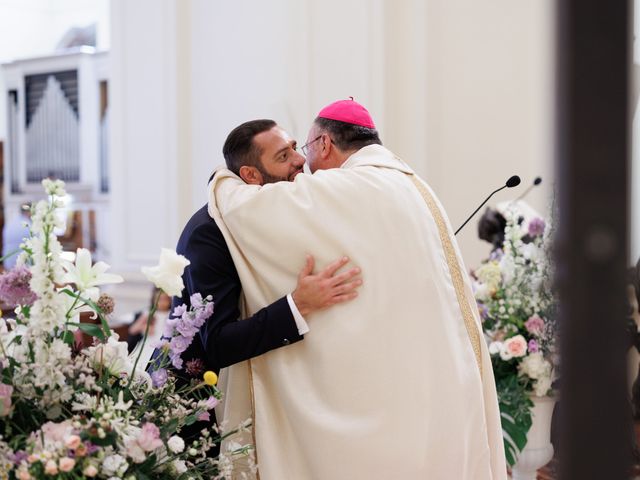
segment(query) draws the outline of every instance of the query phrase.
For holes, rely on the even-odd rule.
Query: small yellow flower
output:
[[[217,381],[218,381],[218,377],[215,372],[211,371],[206,371],[203,376],[204,380],[204,381],[207,385],[212,386],[216,385]]]

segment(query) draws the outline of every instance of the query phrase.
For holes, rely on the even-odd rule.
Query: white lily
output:
[[[142,272],[146,277],[150,281],[157,287],[161,289],[167,294],[171,296],[179,296],[184,288],[184,284],[182,280],[182,275],[185,267],[191,263],[183,256],[170,249],[162,248],[158,266],[151,267],[142,267]]]
[[[75,263],[67,262],[63,262],[62,265],[66,272],[62,279],[63,283],[74,283],[79,292],[93,300],[97,300],[100,292],[96,286],[123,282],[123,278],[119,275],[104,273],[111,267],[104,262],[98,262],[93,265],[90,251],[83,248],[79,248],[76,254]]]

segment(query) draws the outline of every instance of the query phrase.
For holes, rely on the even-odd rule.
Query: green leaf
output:
[[[75,338],[73,333],[67,330],[63,333],[62,340],[67,344],[71,346],[73,346],[74,342],[75,342]]]
[[[93,324],[80,323],[78,328],[85,333],[89,335],[97,338],[102,341],[104,341],[106,337],[102,329],[100,326]]]

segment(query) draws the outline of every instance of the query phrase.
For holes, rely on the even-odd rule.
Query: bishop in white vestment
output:
[[[470,283],[448,219],[431,189],[401,160],[381,145],[369,145],[350,155],[340,167],[298,175],[293,182],[280,182],[262,186],[248,185],[227,169],[218,170],[210,186],[209,212],[224,233],[243,285],[247,313],[252,313],[292,290],[307,253],[313,254],[319,267],[344,254],[362,269],[363,284],[358,299],[309,316],[310,331],[303,341],[229,368],[225,417],[232,424],[252,415],[259,475],[262,480],[446,479],[451,480],[506,480],[506,468],[494,377]]]

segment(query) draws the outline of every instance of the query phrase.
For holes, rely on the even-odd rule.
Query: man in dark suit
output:
[[[241,284],[228,247],[220,229],[208,213],[206,204],[194,214],[186,225],[179,239],[176,251],[190,261],[183,274],[184,288],[182,296],[173,298],[173,308],[181,304],[190,305],[190,296],[198,292],[204,297],[212,295],[215,309],[183,356],[183,369],[176,373],[185,380],[201,377],[204,369],[219,373],[220,369],[290,344],[303,340],[303,334],[310,330],[303,317],[313,312],[355,298],[361,282],[358,267],[344,272],[336,272],[350,261],[346,258],[338,259],[319,273],[313,275],[314,261],[310,255],[300,274],[294,291],[260,310],[248,318],[240,320],[239,302],[241,293]],[[226,159],[241,159],[246,166],[241,168],[240,175],[247,183],[261,184],[290,180],[303,170],[304,158],[296,150],[296,144],[293,140],[286,149],[278,153],[277,160],[271,158],[262,163],[259,149],[254,142],[254,138],[276,126],[272,120],[255,120],[241,125],[230,133],[222,150]],[[182,431],[186,438],[195,437],[207,424],[198,422]]]

